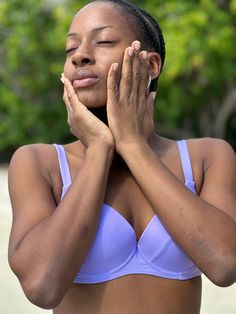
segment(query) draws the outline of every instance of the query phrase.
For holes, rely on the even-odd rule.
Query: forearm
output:
[[[79,270],[95,235],[99,219],[101,206],[104,200],[104,198],[108,176],[113,154],[113,148],[105,147],[95,147],[87,150],[86,156],[82,166],[74,181],[63,199],[51,215],[36,226],[26,235],[18,246],[14,253],[13,263],[15,262],[17,273],[24,283],[27,291],[27,285],[32,285],[45,286],[45,290],[60,289],[59,294],[63,294],[72,282],[76,274]]]
[[[123,147],[121,154],[150,203],[154,210],[173,238],[202,270],[204,272],[209,274],[216,267],[222,266],[222,261],[229,264],[235,257],[235,251],[236,245],[235,241],[236,237],[236,228],[234,220],[219,209],[210,204],[188,190],[180,181],[161,161],[146,143],[136,144]]]

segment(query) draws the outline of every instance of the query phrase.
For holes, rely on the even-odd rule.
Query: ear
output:
[[[148,52],[149,70],[149,74],[152,78],[152,80],[156,78],[160,75],[162,62],[159,53],[155,52]]]

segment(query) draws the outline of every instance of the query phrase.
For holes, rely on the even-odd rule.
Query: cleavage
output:
[[[130,174],[120,172],[119,174],[111,173],[108,181],[106,195],[104,203],[111,207],[123,217],[130,225],[136,234],[137,241],[138,241],[147,227],[154,215],[154,213],[143,193],[139,187],[136,182]]]

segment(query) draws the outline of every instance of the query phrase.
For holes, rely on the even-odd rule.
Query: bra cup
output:
[[[193,263],[186,255],[183,251],[174,241],[170,240],[166,245],[161,252],[154,257],[150,263],[154,268],[163,270],[163,272],[177,273],[182,274],[190,272],[195,265]]]
[[[176,243],[172,239],[169,234],[156,215],[150,221],[137,243],[135,231],[126,219],[117,211],[107,204],[103,204],[99,223],[96,235],[82,266],[76,276],[74,283],[96,283],[108,281],[125,275],[134,274],[145,274],[174,279],[183,280],[189,279],[201,275],[201,271],[193,263]],[[59,162],[63,186],[61,198],[63,198],[71,184],[70,172],[66,157],[66,154],[62,154],[57,147],[58,158]],[[195,184],[192,178],[192,170],[187,149],[181,149],[180,153],[184,171],[186,187],[196,194]],[[186,141],[178,146],[186,145]],[[60,147],[64,150],[63,146]]]
[[[110,208],[108,205],[104,204],[102,208],[101,216],[99,225],[95,239],[92,245],[80,270],[80,273],[100,274],[109,272],[114,271],[118,269],[123,267],[123,265],[127,263],[132,256],[136,250],[136,238],[134,233],[127,221],[127,224],[125,224],[120,214]]]
[[[175,272],[173,273],[182,272],[188,272],[194,265],[191,260],[187,257],[183,251],[172,239],[165,228],[161,223],[157,216],[151,221],[145,233],[140,240],[139,247],[139,251],[141,255],[153,268],[160,269],[167,272]],[[156,245],[152,244],[156,243]]]
[[[140,253],[145,260],[149,262],[151,261],[163,251],[167,244],[171,239],[170,236],[163,225],[161,223],[158,217],[155,215],[149,224],[145,231],[145,232],[140,239],[138,244],[138,248]]]

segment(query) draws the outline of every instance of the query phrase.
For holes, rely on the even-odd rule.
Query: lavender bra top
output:
[[[135,231],[128,221],[117,211],[107,204],[102,204],[100,219],[95,239],[85,259],[83,264],[75,278],[73,283],[79,283],[90,284],[104,282],[126,275],[135,274],[146,274],[166,278],[180,280],[186,280],[201,275],[201,272],[191,260],[175,242],[155,214],[149,222],[138,241],[137,241]],[[185,179],[185,186],[195,193],[195,187],[187,144],[185,140],[177,142],[180,154],[183,171]],[[72,181],[65,151],[62,145],[54,144],[57,151],[63,186],[61,198],[62,198],[70,186]]]

